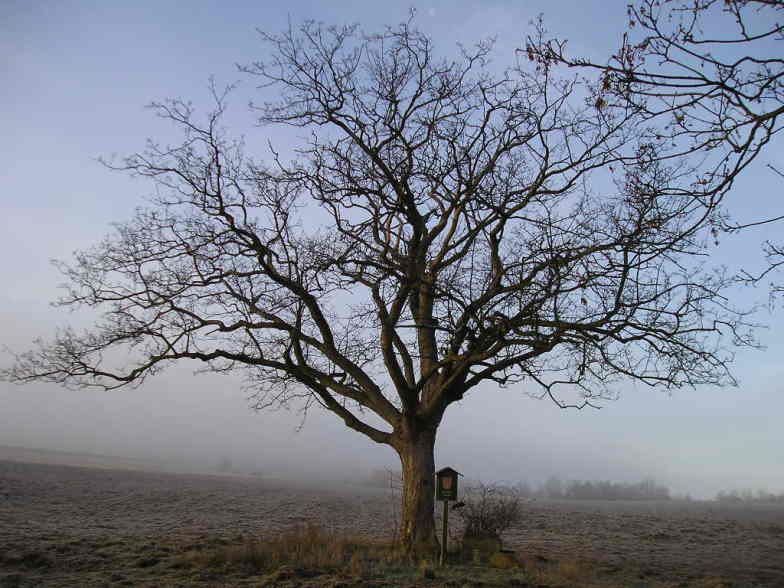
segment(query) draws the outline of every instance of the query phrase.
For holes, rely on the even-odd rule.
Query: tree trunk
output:
[[[434,485],[435,465],[434,460],[435,428],[426,430],[412,431],[397,440],[395,447],[401,459],[403,480],[403,488],[400,531],[400,538],[403,548],[409,552],[434,552],[437,544],[434,516]]]

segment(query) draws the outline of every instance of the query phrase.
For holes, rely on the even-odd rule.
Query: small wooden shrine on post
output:
[[[440,557],[440,565],[445,565],[447,548],[448,524],[448,502],[458,500],[458,476],[463,475],[450,467],[444,467],[436,472],[436,500],[443,501],[443,524]]]

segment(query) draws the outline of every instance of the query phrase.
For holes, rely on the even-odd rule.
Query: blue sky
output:
[[[262,56],[256,28],[275,32],[308,18],[331,23],[360,22],[368,29],[399,22],[415,7],[418,26],[433,36],[441,52],[454,52],[458,40],[468,44],[488,36],[497,36],[497,64],[503,64],[523,42],[530,20],[542,12],[551,31],[568,39],[573,52],[600,58],[614,49],[625,24],[625,1],[524,1],[365,3],[331,2],[34,2],[7,0],[0,5],[0,109],[6,141],[0,142],[0,260],[5,278],[0,293],[0,343],[18,351],[59,325],[86,320],[49,307],[62,280],[49,261],[93,244],[111,229],[110,222],[126,219],[151,186],[105,169],[95,159],[139,150],[147,137],[167,137],[171,130],[143,107],[152,100],[178,96],[204,103],[210,74],[221,84],[240,80],[229,119],[235,131],[246,135],[252,149],[261,149],[268,139],[288,146],[292,136],[254,126],[243,104],[256,93],[253,80],[243,79],[234,66]],[[628,386],[619,399],[599,411],[568,412],[525,396],[520,389],[498,390],[488,386],[448,410],[437,447],[437,461],[486,480],[540,479],[556,473],[563,477],[633,479],[650,475],[680,491],[706,495],[728,487],[784,489],[783,449],[784,375],[783,315],[763,312],[757,318],[771,327],[759,333],[767,351],[738,353],[735,372],[741,381],[740,388],[684,390],[671,394]],[[215,461],[225,453],[278,470],[360,469],[394,464],[395,455],[348,430],[332,415],[313,413],[301,433],[296,412],[252,413],[235,382],[213,376],[190,376],[189,367],[168,373],[135,391],[69,392],[50,385],[14,386],[0,382],[0,444],[137,455],[161,455]],[[779,141],[739,183],[730,202],[741,221],[781,212],[781,184],[762,164],[783,162]],[[714,255],[731,268],[760,266],[759,243],[782,233],[781,226],[768,226],[739,237],[725,237]],[[738,293],[741,305],[767,300],[765,289]]]

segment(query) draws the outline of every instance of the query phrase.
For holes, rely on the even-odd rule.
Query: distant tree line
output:
[[[784,492],[777,494],[762,490],[753,491],[749,489],[740,490],[734,489],[729,491],[721,490],[716,496],[716,501],[724,503],[779,503],[784,504]]]
[[[486,491],[490,488],[496,494],[513,495],[517,498],[537,498],[577,500],[693,500],[690,494],[673,494],[669,488],[657,483],[654,479],[648,478],[635,483],[616,482],[605,480],[572,480],[564,481],[558,477],[552,476],[536,486],[523,481],[513,487],[498,485],[488,486],[479,481],[469,479],[465,483],[466,488],[482,489]],[[774,493],[763,490],[739,489],[718,491],[715,500],[721,503],[773,503],[784,504],[784,492]],[[373,486],[399,489],[402,484],[402,475],[400,471],[386,470],[374,470],[364,483]]]
[[[537,498],[587,500],[669,500],[673,498],[691,500],[690,495],[674,496],[668,487],[659,484],[650,478],[634,483],[615,482],[604,480],[572,480],[564,481],[557,477],[553,476],[538,485],[531,485],[526,482],[521,482],[512,487],[501,484],[486,485],[480,481],[468,479],[463,483],[465,488],[488,490],[492,488],[491,494],[513,495],[519,498]],[[361,482],[366,485],[387,488],[400,488],[402,484],[402,475],[400,471],[376,469],[372,471],[367,479]]]
[[[671,498],[670,489],[657,483],[652,479],[646,479],[636,483],[615,482],[604,480],[572,480],[565,482],[556,477],[551,477],[538,487],[534,489],[526,483],[519,484],[518,489],[521,495],[530,498],[570,499],[581,500],[667,500]]]

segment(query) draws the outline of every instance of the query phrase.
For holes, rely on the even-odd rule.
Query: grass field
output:
[[[337,483],[315,486],[251,476],[168,473],[137,467],[112,469],[111,457],[80,466],[78,456],[44,456],[30,464],[29,456],[0,454],[0,586],[591,586],[677,587],[784,586],[784,507],[732,506],[708,502],[572,502],[534,501],[526,504],[525,521],[505,536],[505,546],[514,550],[520,567],[497,569],[456,559],[448,568],[439,568],[426,555],[414,561],[401,556],[388,541],[395,514],[394,504],[384,489]]]

